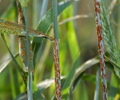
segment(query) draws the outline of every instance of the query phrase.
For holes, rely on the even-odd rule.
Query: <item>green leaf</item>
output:
[[[74,63],[72,68],[67,78],[66,79],[64,85],[63,83],[62,92],[62,97],[63,95],[62,99],[65,99],[67,96],[70,84],[73,77],[75,73],[76,68],[79,66],[79,56]]]
[[[39,31],[43,33],[46,33],[49,29],[53,22],[52,11],[53,13],[53,8],[51,8],[44,16],[40,21],[37,27],[37,31]],[[58,6],[58,14],[59,16],[61,12],[62,14],[62,10],[63,12],[65,8],[66,9],[73,1],[63,2],[63,1],[59,3]]]
[[[30,41],[29,37],[28,34],[29,36],[28,29],[28,21],[27,8],[27,4],[26,0],[24,0],[26,4],[26,7],[24,4],[23,9],[23,11],[25,19],[25,23],[26,33],[26,46],[25,44],[26,49],[27,63],[25,67],[28,68],[28,73],[27,86],[27,92],[28,100],[33,100],[33,89],[32,78],[32,76],[33,78],[32,73],[34,69],[33,65],[32,65],[30,60],[29,57],[30,59],[29,55]],[[23,0],[21,0],[21,1],[22,1]],[[24,42],[25,42],[25,41],[24,40]],[[25,53],[25,52],[24,51],[24,53]]]
[[[33,91],[33,96],[34,100],[46,100],[44,96],[35,84],[33,82],[33,88],[34,86]],[[25,92],[21,94],[14,100],[28,100],[27,96],[27,92]]]
[[[78,84],[80,79],[81,79],[81,77],[84,71],[90,67],[100,62],[99,61],[99,60],[95,58],[91,59],[82,64],[81,66],[76,69],[74,76],[72,79],[72,81],[70,87],[70,91],[74,90],[77,85]],[[73,87],[73,88],[72,89],[72,87]]]
[[[26,80],[27,74],[20,66],[11,52],[6,42],[6,37],[5,39],[4,34],[1,34],[3,40],[11,56],[13,60],[16,65],[16,67],[20,73],[22,77],[25,84],[26,86]]]
[[[99,59],[93,58],[87,61],[78,68],[77,67],[76,72],[74,76],[76,76],[83,72],[90,67],[98,63],[99,63]]]
[[[1,19],[0,20],[0,33],[12,34],[15,35],[22,36],[26,36],[25,25],[21,25],[14,23]],[[31,28],[28,29],[29,36],[38,37],[42,37],[47,38],[52,41],[55,41],[55,39],[51,37],[47,36],[49,35],[42,34],[42,33]]]
[[[15,1],[11,4],[9,5],[11,6],[8,6],[7,10],[0,16],[1,18],[10,20],[14,20],[16,16],[16,10],[17,12],[15,4],[17,3]],[[3,57],[4,61],[0,66],[0,73],[3,71],[12,60],[12,58],[11,57],[7,55],[8,56],[4,58]],[[18,57],[19,54],[17,52],[14,56],[15,58]],[[7,35],[4,35],[4,38],[6,38],[6,40],[9,40],[8,39]],[[8,45],[7,41],[6,42],[7,46]]]
[[[51,26],[53,22],[52,11],[52,7],[44,16],[40,21],[37,28],[37,31],[41,32],[45,34],[46,34],[46,33],[49,29]],[[37,54],[43,39],[41,38],[37,38],[37,37],[33,39],[32,50],[33,48],[34,52],[33,55],[34,53],[33,59],[34,61],[33,62],[35,66],[35,62]],[[70,5],[73,1],[69,1],[67,2],[60,2],[58,5],[58,16],[61,12],[62,14],[62,11]]]

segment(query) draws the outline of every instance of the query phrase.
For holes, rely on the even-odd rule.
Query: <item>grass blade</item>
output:
[[[54,63],[55,77],[55,92],[56,98],[55,96],[56,100],[61,100],[62,99],[61,92],[61,85],[60,72],[60,68],[59,53],[59,43],[55,42],[53,44],[53,51]],[[53,17],[52,15],[54,26],[54,35],[55,39],[59,41],[58,26],[58,21],[57,16],[58,18],[58,12],[57,1],[55,0],[51,1],[54,3],[52,3],[53,11]]]
[[[54,82],[54,78],[50,78],[52,79],[47,79],[37,84],[37,87],[33,82],[33,87],[37,89],[33,90],[33,94],[38,94],[38,95],[34,95],[32,96],[36,99],[34,100],[44,100],[46,99],[42,97],[43,96],[45,95],[41,94],[42,91],[51,86]],[[21,94],[14,100],[27,100],[27,93],[25,92]],[[60,78],[62,79],[61,80],[65,78],[64,76]],[[41,97],[39,97],[37,96],[39,96]]]
[[[100,100],[98,99],[99,97],[99,90],[100,78],[100,67],[98,67],[96,78],[96,87],[94,96],[94,100]]]
[[[70,90],[69,90],[71,94],[73,90],[74,90],[78,83],[80,79],[83,74],[84,71],[90,67],[94,65],[99,63],[99,60],[95,58],[91,59],[87,61],[80,66],[76,69],[73,77],[70,85]]]
[[[79,66],[79,55],[78,57],[74,63],[70,72],[68,76],[65,81],[65,82],[62,87],[62,97],[63,95],[62,99],[66,99],[68,92],[70,84],[75,73],[76,68]]]
[[[27,59],[27,64],[26,68],[28,68],[28,77],[27,90],[28,100],[33,100],[33,92],[32,79],[32,73],[34,69],[32,65],[30,63],[29,52],[30,44],[28,32],[28,21],[27,10],[27,4],[26,0],[25,1],[26,3],[25,4],[26,6],[23,6],[23,12],[25,17],[25,21],[26,33],[26,45]]]
[[[48,4],[48,0],[44,0],[42,5],[41,14],[40,12],[40,17],[41,19],[44,15],[47,9]]]
[[[19,36],[26,36],[25,27],[25,25],[21,25],[14,23],[1,19],[0,20],[0,32],[2,33],[11,34]],[[47,36],[49,35],[42,34],[42,33],[31,28],[28,29],[29,35],[29,36],[38,37],[48,38],[48,39],[52,41],[56,41],[57,42],[54,38]]]
[[[4,58],[3,57],[4,61],[0,66],[0,73],[7,67],[12,60],[12,58],[8,56]],[[19,53],[16,53],[14,56],[14,58],[18,57]]]
[[[101,71],[102,84],[103,96],[103,100],[108,100],[107,93],[107,87],[106,72],[105,59],[104,46],[103,37],[103,33],[101,19],[100,4],[100,0],[94,0],[94,6],[96,17],[96,26],[98,41],[98,46],[99,56]]]
[[[43,17],[40,21],[37,27],[37,31],[41,32],[45,34],[46,34],[46,33],[50,28],[52,25],[53,21],[52,12],[53,8],[51,8]],[[32,47],[34,54],[33,52],[34,56],[33,54],[33,61],[34,59],[33,63],[35,67],[35,63],[37,55],[39,49],[43,39],[41,38],[37,38],[37,37],[33,39],[33,42]],[[62,14],[62,11],[70,5],[73,1],[70,1],[66,2],[60,2],[58,5],[58,14],[59,16],[61,12]]]
[[[6,43],[6,41],[4,35],[5,34],[1,34],[3,40],[12,58],[16,65],[16,67],[20,73],[25,84],[26,86],[26,83],[27,73],[25,72],[24,71],[20,66],[14,57]]]

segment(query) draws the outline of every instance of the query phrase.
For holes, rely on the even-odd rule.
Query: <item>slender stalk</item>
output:
[[[25,43],[26,37],[19,36],[19,50],[22,61],[23,61],[23,65],[27,64],[26,63],[26,61],[22,59],[24,59],[25,56],[26,58],[25,53],[24,54],[24,55],[20,52],[25,52],[25,48],[24,48],[26,41]],[[25,25],[25,18],[24,17],[22,8],[20,2],[17,0],[16,1],[18,12],[18,24],[22,24]],[[27,82],[25,82],[26,88],[27,86]],[[25,67],[25,66],[24,65],[24,67]]]
[[[32,51],[31,51],[32,49],[30,49],[30,46],[28,47],[29,49],[27,52],[30,57],[29,58],[28,56],[26,57],[26,49],[27,49],[27,46],[26,45],[27,43],[26,43],[26,37],[19,36],[19,43],[20,43],[20,51],[25,53],[20,53],[21,54],[21,58],[22,58],[24,66],[29,69],[27,65],[28,65],[28,63],[30,63],[29,66],[32,66],[32,62],[30,60],[32,58]],[[16,3],[17,3],[17,8],[18,8],[18,23],[21,24],[25,25],[25,18],[23,14],[23,11],[20,2],[18,0],[16,0]],[[29,76],[32,77],[32,71],[31,74],[28,73]],[[30,84],[32,85],[32,78],[30,79],[31,80]],[[29,43],[29,37],[28,37],[28,43],[29,43],[29,45],[31,44]],[[26,60],[26,59],[28,59]],[[28,29],[28,28],[27,28]],[[27,30],[28,31],[28,30]],[[30,50],[30,51],[29,51]],[[29,61],[28,61],[29,60]],[[29,77],[28,77],[29,78]],[[29,82],[29,81],[28,81]],[[26,82],[27,83],[27,82]],[[32,91],[32,90],[31,90]],[[31,98],[32,98],[32,97]]]
[[[99,97],[99,88],[100,84],[99,86],[100,80],[100,67],[98,67],[96,78],[96,87],[95,91],[94,100],[100,100],[98,99]]]
[[[96,26],[98,41],[98,48],[99,54],[100,64],[101,72],[102,84],[103,96],[103,100],[108,100],[107,93],[107,88],[106,73],[105,59],[104,48],[103,37],[103,33],[101,19],[100,4],[100,0],[94,0],[94,4],[96,17]]]
[[[62,99],[61,94],[61,86],[60,73],[60,69],[59,54],[59,43],[55,42],[53,44],[53,50],[54,48],[53,54],[54,58],[54,62],[55,76],[55,88],[56,100],[61,100]],[[58,22],[57,18],[58,14],[57,4],[57,0],[53,0],[53,16],[54,30],[54,36],[56,40],[59,40],[58,29]]]
[[[32,74],[34,67],[33,69],[32,58],[32,51],[31,50],[33,49],[30,49],[30,41],[28,34],[28,28],[29,30],[28,26],[28,22],[27,9],[27,4],[26,0],[20,2],[22,3],[20,4],[18,0],[16,0],[18,9],[19,17],[19,23],[24,24],[25,25],[26,33],[26,37],[20,37],[20,42],[22,42],[20,46],[21,46],[20,50],[21,49],[23,53],[22,52],[22,56],[24,56],[23,61],[25,67],[28,71],[28,75],[27,88],[28,100],[33,100],[33,95],[32,91],[33,93],[32,80]],[[22,9],[21,4],[22,4],[23,8],[23,12]],[[23,46],[24,44],[24,48]],[[30,53],[29,51],[30,50]]]
[[[6,41],[4,37],[4,34],[1,34],[3,40],[11,56],[16,65],[16,67],[20,73],[22,77],[25,84],[26,86],[26,82],[25,81],[27,77],[27,75],[20,66],[11,52],[7,44],[6,45]]]
[[[15,86],[19,85],[18,82],[18,78],[17,71],[16,73],[14,66],[13,68],[14,64],[13,61],[10,65],[10,77],[11,81],[9,82],[11,82],[11,86],[12,94],[13,99],[17,97],[17,94],[21,93],[20,92],[18,87]],[[9,42],[11,42],[10,49],[13,54],[14,54],[15,49],[14,51],[15,45],[15,36],[14,35],[10,35],[10,39],[13,40]]]
[[[30,65],[29,52],[30,43],[29,42],[28,29],[28,21],[27,10],[27,6],[25,7],[23,7],[23,11],[25,16],[25,20],[26,32],[27,33],[26,36],[26,40],[27,54],[27,66],[26,66],[28,69],[28,81],[27,88],[28,92],[27,90],[28,94],[28,100],[33,100],[33,95],[32,91],[33,93],[32,80],[32,70],[30,69],[32,69]]]
[[[42,3],[44,0],[33,0],[33,27],[36,29],[37,26],[40,18],[40,15]]]

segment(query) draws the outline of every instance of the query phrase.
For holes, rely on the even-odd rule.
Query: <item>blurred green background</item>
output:
[[[94,0],[79,0],[66,9],[59,17],[59,22],[61,22],[64,20],[73,16],[80,15],[86,15],[89,17],[85,18],[79,18],[65,23],[59,26],[60,49],[60,55],[61,75],[63,76],[68,75],[71,68],[74,62],[80,53],[80,62],[79,60],[80,65],[84,63],[86,61],[94,57],[98,56],[97,39],[95,22],[94,11]],[[51,41],[44,39],[42,46],[39,51],[40,52],[37,58],[37,62],[36,67],[39,70],[34,73],[35,75],[34,79],[36,84],[46,79],[55,77],[54,76],[53,63],[53,58],[52,51],[53,53],[52,47],[52,43],[48,43]],[[1,73],[0,74],[0,100],[11,100],[15,98],[15,94],[13,97],[13,92],[11,88],[12,87],[11,79],[12,81],[11,73],[14,73],[16,80],[18,80],[19,81],[15,84],[18,84],[18,92],[17,94],[21,93],[25,91],[25,87],[23,84],[21,77],[18,72],[14,66],[14,65],[11,61],[11,64]],[[29,27],[36,29],[38,23],[40,19],[40,14],[43,0],[29,0],[28,9],[28,13]],[[74,100],[82,100],[84,99],[80,99],[80,96],[84,95],[86,99],[83,100],[93,100],[94,96],[95,88],[95,84],[82,80],[75,90],[74,93]],[[9,6],[13,5],[14,0],[1,0],[0,3],[0,18],[11,21],[17,23],[17,14],[16,10],[13,10],[12,17],[5,18],[1,18],[8,9],[9,11]],[[10,46],[14,44],[14,48],[13,53],[14,53],[18,52],[19,48],[18,44],[18,37],[14,36],[14,43],[11,35],[8,35],[8,42]],[[120,4],[116,6],[113,13],[113,17],[116,23],[117,22],[120,26],[120,14],[117,12],[120,12]],[[0,58],[2,59],[8,52],[4,44],[2,39],[0,37]],[[54,91],[54,85],[52,85],[52,86],[45,90],[43,92],[48,100],[53,97]],[[114,32],[119,49],[120,48],[119,43],[120,45],[119,34],[120,32],[120,28],[112,23],[115,27]],[[85,73],[89,74],[96,75],[96,72],[98,65],[94,65],[96,66],[90,68],[85,71]],[[111,72],[108,68],[107,71],[107,78],[108,82],[110,82],[111,76]],[[52,0],[48,0],[48,4],[47,11],[52,7]],[[112,0],[106,0],[105,3],[107,9],[109,5]],[[103,99],[102,98],[102,90],[100,87],[100,91],[99,100]],[[52,31],[52,27],[49,32],[51,36],[53,36]],[[17,60],[18,60],[20,65],[22,66],[20,59],[18,56]],[[88,93],[82,94],[82,93],[85,89]],[[13,67],[13,72],[11,72],[11,67]],[[0,64],[4,63],[1,59]],[[63,0],[58,0],[58,2],[62,1]],[[47,46],[45,45],[47,42],[48,44]]]

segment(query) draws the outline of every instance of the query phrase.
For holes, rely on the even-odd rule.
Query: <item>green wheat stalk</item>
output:
[[[60,69],[59,54],[59,43],[55,42],[53,44],[53,50],[54,62],[55,76],[55,88],[56,100],[61,100],[62,99],[61,92],[61,84],[60,73]],[[53,16],[54,30],[54,35],[55,39],[59,41],[58,26],[58,21],[57,16],[58,18],[58,13],[57,0],[53,0],[53,5],[52,3],[53,9]]]

